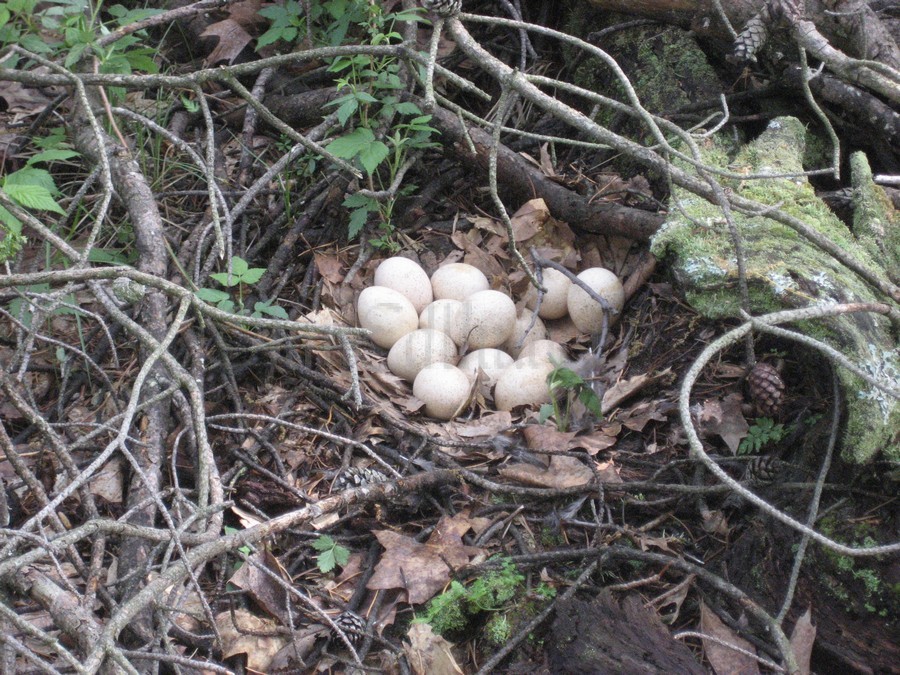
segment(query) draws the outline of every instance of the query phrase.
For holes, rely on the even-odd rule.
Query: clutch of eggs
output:
[[[375,270],[374,285],[361,291],[357,303],[359,325],[371,331],[371,340],[388,351],[387,365],[391,372],[413,384],[413,395],[424,403],[425,414],[443,420],[451,419],[466,407],[480,372],[481,382],[493,386],[494,405],[501,411],[548,402],[550,398],[546,377],[556,367],[569,361],[564,346],[548,340],[544,319],[555,320],[569,315],[580,333],[597,333],[601,330],[604,308],[564,273],[551,268],[543,269],[542,281],[546,291],[537,308],[537,293],[531,286],[523,299],[525,307],[518,311],[512,297],[491,288],[487,278],[477,267],[463,263],[450,263],[438,268],[430,278],[416,262],[402,256],[384,259]],[[614,273],[603,268],[586,268],[577,277],[619,313],[624,303],[624,288]]]

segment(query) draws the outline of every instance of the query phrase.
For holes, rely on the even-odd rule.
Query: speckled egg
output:
[[[441,332],[431,329],[417,329],[400,338],[389,351],[386,364],[392,373],[410,382],[414,381],[418,373],[426,366],[435,363],[444,363],[455,364],[458,357],[458,352],[455,344],[449,336]]]
[[[532,328],[531,323],[534,314],[531,310],[523,308],[519,313],[512,332],[505,342],[502,347],[504,350],[515,358],[519,358],[522,350],[528,345],[547,338],[547,330],[542,320],[537,318]],[[531,326],[530,332],[526,333]]]
[[[576,284],[572,284],[568,291],[567,302],[568,310],[573,322],[578,330],[583,333],[594,334],[600,332],[602,324],[603,309],[600,305]],[[613,309],[620,311],[624,304],[624,289],[622,284],[613,272],[604,268],[597,267],[585,270],[578,275],[578,279],[582,280],[593,290],[607,301]]]
[[[416,262],[404,257],[397,256],[383,260],[376,269],[374,275],[374,285],[392,288],[408,298],[419,314],[433,299],[432,287],[427,274]]]
[[[555,367],[548,361],[543,359],[528,358],[517,361],[503,371],[498,378],[494,393],[495,409],[503,411],[510,411],[519,406],[526,405],[539,405],[550,401],[550,393],[546,378]]]
[[[514,359],[507,353],[498,349],[490,348],[476,350],[465,355],[460,361],[458,366],[470,379],[474,380],[480,368],[490,381],[496,381],[502,371],[513,363]]]
[[[471,350],[492,347],[498,347],[506,342],[514,328],[516,320],[516,307],[509,297],[498,291],[484,290],[473,294],[464,300],[458,316],[457,326],[452,336],[455,342],[460,346],[465,345]]]
[[[543,296],[538,314],[542,319],[558,319],[564,317],[568,312],[568,306],[567,302],[569,289],[572,284],[571,280],[563,273],[553,268],[545,268],[542,273],[542,279],[546,292]],[[526,307],[533,310],[537,303],[537,290],[531,285],[526,294]]]
[[[441,267],[435,271],[431,278],[434,299],[453,299],[462,301],[477,292],[489,289],[489,284],[486,276],[477,267],[464,263],[451,263]]]
[[[419,317],[418,328],[430,328],[451,335],[457,323],[458,318],[458,314],[462,304],[460,301],[452,299],[439,299],[434,301],[424,308]]]
[[[458,368],[452,365],[444,363],[434,363],[422,369],[415,378],[413,385],[413,392],[414,396],[425,403],[425,411],[427,415],[443,420],[449,420],[458,412],[468,399],[471,387],[471,383],[466,375]]]
[[[378,286],[373,286],[363,290],[360,294],[357,303],[357,315],[360,326],[372,331],[371,338],[375,344],[386,349],[392,347],[400,338],[416,329],[418,325],[418,314],[410,301],[396,290]]]

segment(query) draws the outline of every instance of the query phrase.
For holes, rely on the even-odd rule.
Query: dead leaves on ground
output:
[[[469,564],[475,558],[484,556],[484,549],[463,545],[462,537],[468,530],[484,526],[485,520],[470,518],[463,513],[453,517],[442,517],[426,542],[422,544],[413,538],[396,532],[384,530],[373,532],[379,542],[385,549],[367,586],[371,590],[401,589],[406,592],[410,604],[422,604],[441,591],[450,582],[451,576],[457,569]]]

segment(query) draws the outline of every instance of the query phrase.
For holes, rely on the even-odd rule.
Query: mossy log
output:
[[[896,274],[898,223],[888,201],[874,198],[879,188],[864,179],[863,160],[854,158],[859,203],[868,205],[868,215],[860,218],[852,233],[821,201],[801,173],[806,134],[803,125],[793,117],[776,118],[756,140],[737,149],[720,137],[708,139],[702,150],[706,164],[735,173],[777,175],[794,174],[790,177],[721,181],[725,188],[796,216],[858,260],[888,276],[889,264]],[[885,302],[884,298],[849,269],[793,230],[762,215],[752,217],[736,213],[732,215],[744,241],[746,270],[752,313],[757,315],[786,309],[851,302]],[[669,217],[653,240],[652,250],[659,258],[666,258],[689,303],[705,316],[715,319],[739,317],[740,303],[734,245],[720,208],[692,194],[677,188],[672,195]],[[847,409],[844,443],[844,459],[863,464],[883,451],[889,460],[900,461],[900,402],[845,369],[838,369]],[[845,354],[861,369],[891,387],[900,388],[900,351],[897,347],[897,336],[888,319],[880,315],[860,313],[797,325],[793,328],[823,341]],[[873,201],[882,210],[875,212]]]

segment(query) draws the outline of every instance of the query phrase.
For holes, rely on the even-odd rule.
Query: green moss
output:
[[[882,300],[863,280],[791,228],[762,216],[751,217],[733,212],[733,220],[742,235],[751,312],[758,315],[785,309],[846,302],[873,302]],[[669,218],[653,239],[651,250],[658,258],[667,258],[671,271],[689,303],[703,316],[716,320],[739,317],[740,304],[734,244],[720,208],[678,188],[672,194]],[[762,204],[772,205],[800,220],[869,269],[882,270],[880,262],[815,195],[812,186],[802,177],[720,181],[723,187]],[[860,464],[884,450],[889,459],[900,460],[900,404],[842,368],[838,370],[849,410],[844,438],[845,458]],[[851,315],[790,326],[841,351],[867,372],[894,388],[900,386],[900,354],[887,319],[876,315]],[[735,152],[729,140],[710,139],[700,148],[705,163],[739,173],[770,175],[801,172],[806,131],[795,118],[777,118],[759,138]]]
[[[513,600],[525,579],[511,563],[505,561],[499,569],[488,572],[467,587],[457,581],[452,581],[448,590],[430,601],[424,613],[418,618],[431,624],[434,631],[444,636],[454,636],[466,631],[476,623],[484,612],[500,612]],[[487,633],[490,639],[492,629],[498,634],[502,629],[502,623],[498,623]]]

